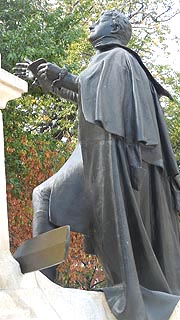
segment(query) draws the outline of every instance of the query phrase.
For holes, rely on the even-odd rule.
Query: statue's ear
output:
[[[118,24],[113,24],[112,28],[111,33],[116,33],[120,32],[121,28],[122,27]]]

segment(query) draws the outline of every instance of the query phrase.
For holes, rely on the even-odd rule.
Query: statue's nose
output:
[[[89,27],[90,32],[91,31],[95,28],[95,24],[93,22]]]

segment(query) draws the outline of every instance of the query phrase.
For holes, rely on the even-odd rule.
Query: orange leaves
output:
[[[7,147],[6,150],[8,153],[11,153],[15,151],[15,149],[10,147]]]
[[[57,153],[50,151],[51,152],[45,151],[41,162],[40,159],[37,146],[27,141],[27,137],[22,137],[21,140],[22,145],[22,149],[16,155],[15,161],[21,165],[21,169],[18,173],[12,172],[7,171],[7,182],[8,180],[7,189],[8,212],[9,224],[9,230],[10,236],[11,250],[13,251],[25,240],[31,237],[32,233],[31,229],[32,221],[32,210],[31,195],[34,188],[36,186],[53,174],[52,169],[52,163],[51,165],[52,158],[57,158]],[[6,149],[6,153],[9,154],[13,151],[8,146]],[[40,148],[43,144],[40,143],[38,146]]]
[[[24,134],[21,138],[21,140],[20,140],[23,145],[27,144],[27,138]]]

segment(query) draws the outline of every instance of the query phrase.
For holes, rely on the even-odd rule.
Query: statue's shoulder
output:
[[[118,56],[127,57],[129,56],[129,52],[122,47],[120,46],[115,46],[117,47],[113,47],[110,51],[109,49],[109,53],[111,53],[113,55]]]
[[[127,68],[129,68],[132,63],[133,63],[132,59],[132,55],[126,50],[122,47],[115,47],[113,48],[107,52],[107,59],[111,61],[111,63],[120,65],[121,67],[123,66]]]

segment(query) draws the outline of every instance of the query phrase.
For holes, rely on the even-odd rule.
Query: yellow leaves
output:
[[[46,121],[46,122],[51,120],[49,116],[48,115],[44,115],[40,117],[42,121]]]

